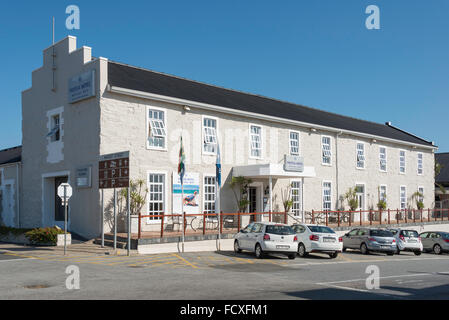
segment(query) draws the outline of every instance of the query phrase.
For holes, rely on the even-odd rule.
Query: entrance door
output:
[[[358,210],[365,210],[365,186],[363,185],[357,185],[356,188],[356,193],[359,206]]]
[[[249,200],[249,213],[257,213],[257,188],[255,187],[250,187],[249,190],[248,194]],[[250,218],[250,222],[255,222],[256,220],[256,219],[255,215],[251,215]]]
[[[58,187],[62,184],[68,182],[68,177],[59,177],[54,179],[55,181],[55,222],[64,222],[65,218],[65,209],[63,205],[62,206],[62,201],[60,197],[57,194]],[[69,216],[67,219],[69,220]]]

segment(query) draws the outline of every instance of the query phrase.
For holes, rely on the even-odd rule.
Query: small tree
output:
[[[416,205],[418,210],[423,210],[424,208],[424,204],[423,199],[424,201],[424,196],[423,194],[419,192],[415,192],[412,196],[412,200],[415,201]]]
[[[356,188],[350,188],[343,198],[347,201],[351,211],[355,211],[358,207],[359,205],[357,197],[357,193]]]
[[[131,215],[139,215],[143,207],[146,203],[147,198],[149,190],[145,186],[145,180],[137,180],[135,181],[130,181],[130,207]],[[122,189],[119,193],[118,199],[119,205],[119,211],[123,210],[127,200],[128,196],[128,188]]]
[[[249,186],[252,182],[252,180],[241,176],[239,177],[232,177],[232,179],[230,183],[230,186],[234,194],[237,206],[239,213],[246,212],[247,208],[250,203],[248,196]]]
[[[284,209],[284,213],[285,212],[289,213],[293,206],[293,202],[292,195],[297,195],[297,190],[293,191],[292,190],[292,185],[289,185],[286,189],[281,192],[282,201]]]
[[[437,162],[435,162],[435,180],[440,175],[441,171],[444,167],[443,165]],[[442,193],[445,194],[446,194],[446,190],[444,186],[438,183],[435,183],[439,188]]]

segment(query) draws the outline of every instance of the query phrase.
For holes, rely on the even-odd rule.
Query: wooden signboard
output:
[[[102,189],[125,188],[129,187],[130,174],[129,173],[129,152],[125,152],[121,153],[113,154],[103,156],[100,158],[99,167],[99,188]]]

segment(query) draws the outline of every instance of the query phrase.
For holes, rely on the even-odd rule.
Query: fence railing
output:
[[[235,233],[242,229],[244,221],[249,222],[259,221],[270,222],[275,222],[288,224],[290,214],[283,212],[273,212],[269,213],[242,213],[200,214],[184,214],[184,224],[182,223],[183,215],[177,214],[139,215],[138,222],[137,239],[148,238],[161,238],[182,235],[182,226],[184,226],[184,234],[189,235],[198,235]],[[402,210],[398,209],[394,210],[390,209],[386,210],[331,211],[313,211],[304,213],[304,223],[327,225],[331,227],[345,227],[375,225],[392,225],[402,223],[408,223],[440,221],[449,221],[449,209],[432,209],[420,210],[406,209]],[[147,229],[143,228],[145,218],[147,221],[160,222],[160,226],[157,224],[144,224]],[[298,221],[296,216],[294,223]],[[245,220],[245,216],[250,218]]]

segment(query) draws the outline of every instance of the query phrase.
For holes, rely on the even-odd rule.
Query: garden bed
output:
[[[42,246],[64,246],[64,231],[56,227],[50,228],[26,229],[19,229],[4,227],[0,227],[0,242],[25,245]],[[71,245],[71,234],[67,233],[67,245]]]

